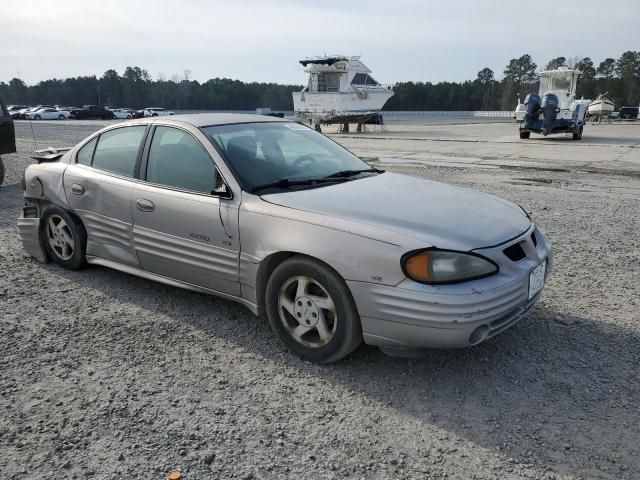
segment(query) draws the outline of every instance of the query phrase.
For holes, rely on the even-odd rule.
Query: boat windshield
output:
[[[224,155],[230,168],[243,188],[248,191],[253,191],[255,187],[286,179],[291,182],[296,181],[329,177],[339,172],[371,170],[369,165],[338,144],[310,128],[297,123],[266,122],[203,127],[203,132]]]
[[[563,75],[561,76],[556,76],[544,77],[540,78],[540,92],[543,93],[547,91],[558,90],[564,91],[568,91],[571,89],[572,77],[571,75]]]

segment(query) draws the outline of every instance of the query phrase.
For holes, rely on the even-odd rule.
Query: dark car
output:
[[[617,118],[624,120],[634,120],[638,119],[639,107],[621,107],[619,111],[619,117]]]
[[[109,110],[103,107],[95,105],[84,105],[82,109],[72,110],[70,113],[71,118],[76,119],[100,119],[105,120],[110,119],[114,119],[115,115]]]
[[[2,101],[0,101],[0,155],[5,154],[14,153],[16,152],[15,131],[12,117],[11,117],[10,113]],[[5,168],[1,156],[0,158],[0,184],[2,184],[5,176]]]

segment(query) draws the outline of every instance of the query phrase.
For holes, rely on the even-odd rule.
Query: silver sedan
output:
[[[467,189],[375,169],[329,139],[307,127],[290,121],[260,115],[201,114],[136,120],[102,129],[65,153],[50,152],[25,171],[25,205],[17,226],[25,249],[42,262],[49,260],[73,270],[88,264],[102,265],[149,279],[238,301],[257,315],[266,315],[275,333],[293,353],[311,361],[330,362],[343,358],[363,342],[391,351],[420,347],[442,348],[465,347],[481,343],[517,323],[537,303],[551,267],[551,245],[522,208],[505,200]]]

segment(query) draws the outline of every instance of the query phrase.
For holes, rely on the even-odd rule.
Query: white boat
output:
[[[594,101],[590,103],[588,107],[588,111],[589,115],[601,117],[606,117],[614,111],[615,106],[613,101],[605,93],[598,96]]]
[[[301,119],[315,124],[318,130],[320,123],[345,123],[352,122],[361,123],[369,119],[381,110],[384,105],[393,95],[391,87],[380,84],[371,75],[371,71],[360,60],[360,56],[353,56],[349,57],[336,55],[304,59],[300,61],[309,75],[307,86],[300,92],[293,92],[294,111],[296,116]]]

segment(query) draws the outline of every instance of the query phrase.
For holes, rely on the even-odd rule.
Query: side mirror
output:
[[[225,183],[221,181],[212,192],[212,194],[221,198],[231,198],[231,193],[226,184],[227,183]]]

